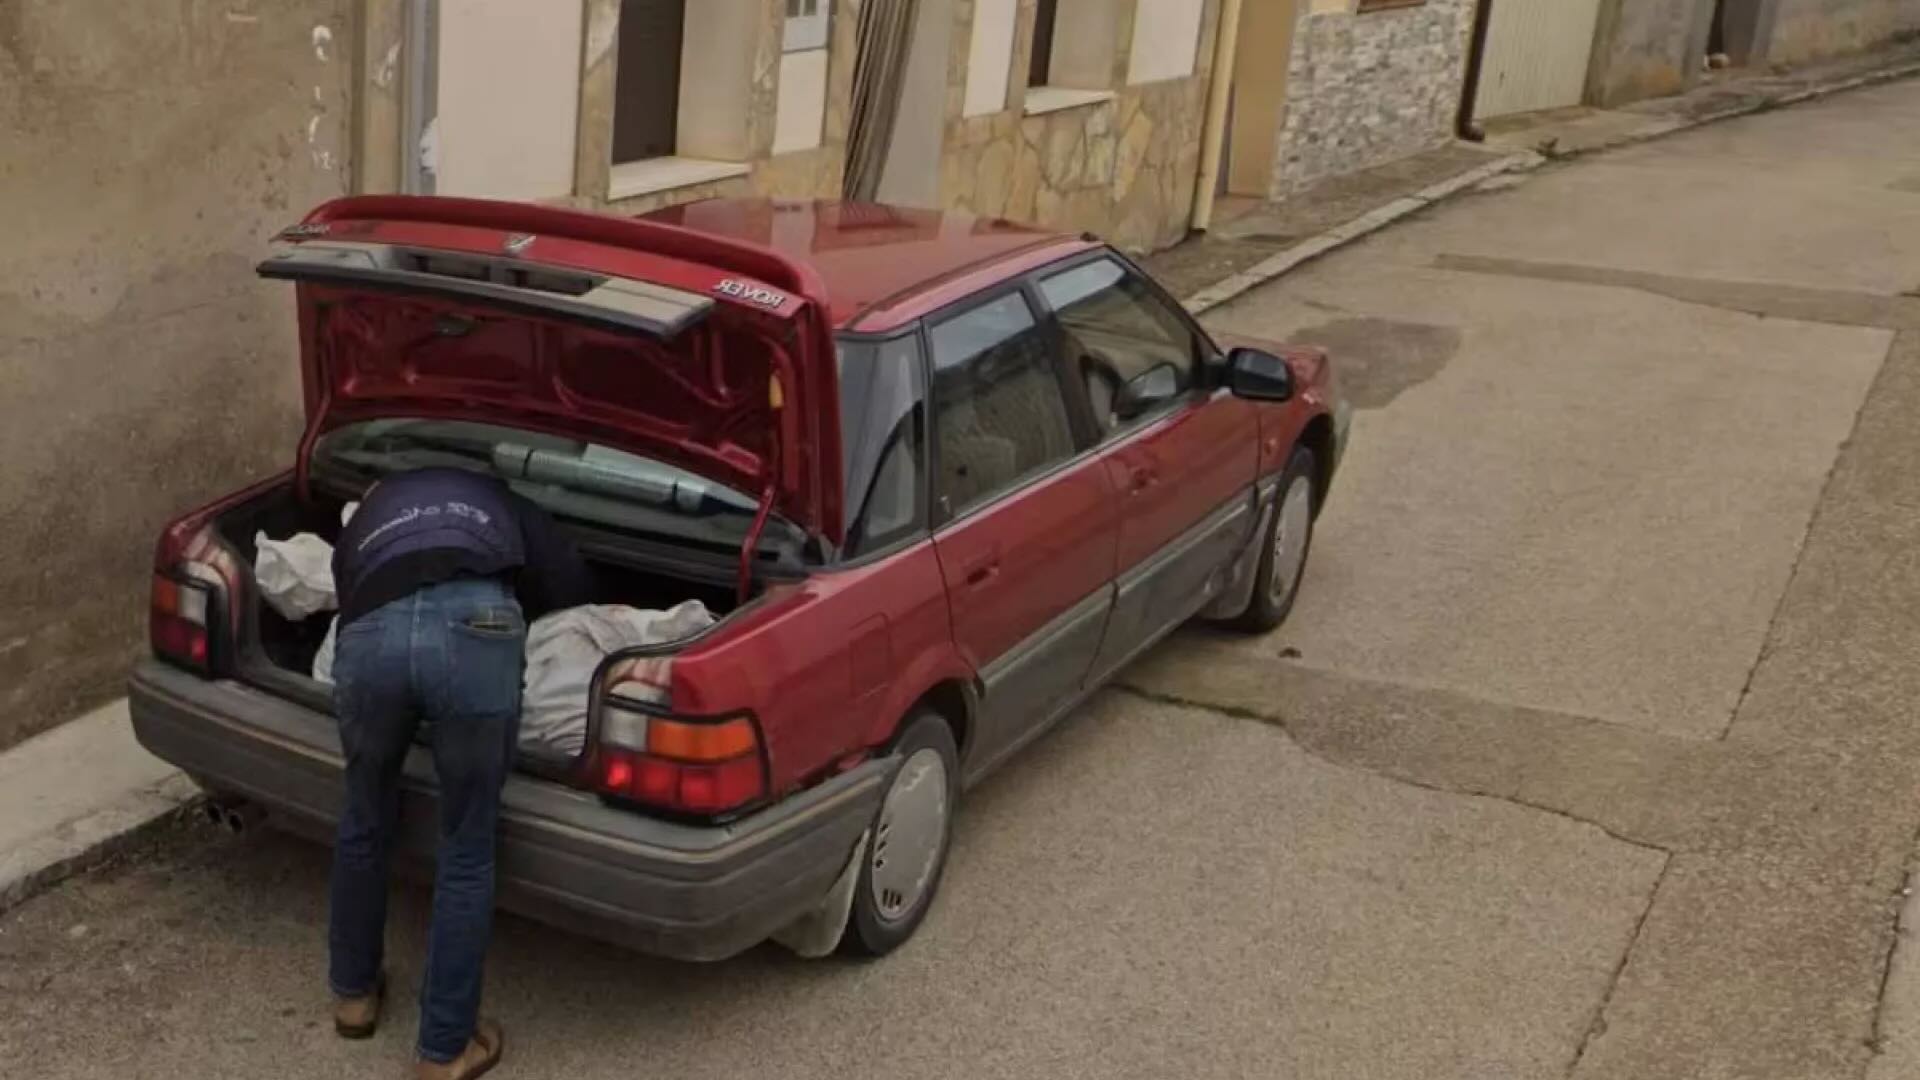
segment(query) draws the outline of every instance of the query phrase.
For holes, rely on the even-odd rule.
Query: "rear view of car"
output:
[[[297,283],[307,427],[290,472],[177,519],[158,542],[150,610],[154,660],[136,671],[131,692],[136,731],[150,750],[190,771],[221,798],[255,800],[285,825],[324,836],[337,813],[340,761],[328,685],[313,676],[328,619],[292,618],[261,601],[252,574],[259,537],[339,536],[343,511],[382,475],[432,465],[488,472],[543,506],[567,527],[596,571],[597,603],[658,611],[696,600],[718,619],[689,637],[615,652],[591,671],[577,751],[525,745],[503,801],[503,897],[511,905],[656,952],[700,958],[728,955],[776,932],[826,893],[876,812],[885,765],[836,748],[833,762],[781,751],[741,686],[717,685],[683,654],[752,656],[754,629],[793,605],[822,552],[842,538],[834,344],[804,270],[758,249],[646,223],[451,200],[359,199],[331,204],[283,237],[287,245],[260,273]],[[408,765],[408,848],[431,851],[432,771],[418,754]]]

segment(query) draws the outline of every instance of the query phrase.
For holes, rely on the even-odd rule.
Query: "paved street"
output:
[[[772,947],[715,967],[649,961],[508,916],[489,968],[489,1007],[509,1028],[504,1077],[1270,1077],[1378,1080],[1849,1078],[1919,1059],[1920,961],[1895,965],[1891,1014],[1880,1003],[1920,815],[1920,297],[1920,155],[1920,81],[1837,96],[1542,170],[1519,187],[1460,200],[1333,255],[1210,314],[1219,328],[1330,345],[1361,413],[1293,620],[1266,639],[1187,630],[970,797],[941,902],[913,944],[881,963],[801,962]],[[233,838],[182,827],[139,857],[65,885],[0,918],[0,1075],[49,1078],[393,1075],[410,1050],[414,1015],[404,1000],[371,1046],[335,1039],[323,1011],[325,850],[264,831]],[[418,979],[426,897],[400,888],[391,951],[396,986]]]

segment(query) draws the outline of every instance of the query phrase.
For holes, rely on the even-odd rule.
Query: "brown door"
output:
[[[1295,0],[1246,0],[1242,8],[1240,29],[1233,69],[1233,99],[1228,131],[1225,188],[1229,194],[1267,198],[1271,195],[1297,11]]]

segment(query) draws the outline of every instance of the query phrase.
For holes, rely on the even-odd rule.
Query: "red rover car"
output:
[[[1314,350],[1220,344],[1135,265],[1102,243],[953,214],[827,203],[710,201],[633,220],[482,201],[372,196],[328,203],[288,230],[260,273],[295,283],[307,424],[290,471],[175,520],[158,542],[150,612],[153,656],[131,676],[131,712],[140,741],[234,807],[252,802],[285,827],[331,836],[343,769],[327,688],[307,675],[326,618],[291,623],[257,600],[250,579],[256,534],[338,533],[341,507],[389,470],[448,464],[492,472],[551,510],[596,566],[604,602],[659,608],[697,597],[722,616],[708,631],[643,653],[671,659],[664,699],[631,682],[634,654],[613,654],[595,671],[584,751],[566,759],[524,750],[502,797],[501,903],[542,920],[662,955],[717,960],[774,936],[807,953],[892,950],[921,923],[940,881],[959,795],[1172,629],[1197,616],[1260,632],[1287,617],[1343,441],[1345,420],[1326,357]],[[435,783],[424,748],[408,762],[401,828],[411,855],[433,851]]]

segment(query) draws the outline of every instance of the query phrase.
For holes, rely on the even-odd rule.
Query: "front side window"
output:
[[[1063,350],[1071,370],[1084,382],[1092,410],[1104,435],[1127,429],[1153,412],[1136,406],[1170,401],[1192,389],[1198,364],[1205,354],[1204,343],[1180,314],[1173,310],[1142,277],[1111,258],[1101,258],[1041,279],[1040,291],[1059,322]],[[1130,394],[1135,408],[1126,407]]]
[[[1076,453],[1067,410],[1047,338],[1022,294],[1012,292],[931,327],[937,449],[935,491],[946,514],[959,515]]]

